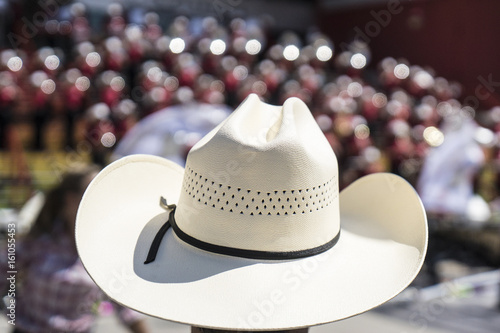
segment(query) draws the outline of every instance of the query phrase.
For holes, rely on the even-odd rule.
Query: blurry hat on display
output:
[[[486,202],[474,192],[474,177],[485,162],[485,155],[481,146],[492,144],[495,137],[491,131],[481,127],[461,109],[453,108],[448,116],[444,118],[442,128],[428,127],[424,133],[424,137],[428,144],[433,146],[427,155],[422,168],[417,187],[427,211],[431,213],[442,214],[450,214],[465,218],[469,221],[478,223],[487,221],[491,217],[491,212]]]
[[[186,103],[172,106],[156,112],[144,118],[128,131],[118,144],[113,153],[113,159],[117,159],[124,156],[135,154],[149,154],[164,157],[184,166],[185,160],[186,147],[191,147],[199,140],[230,114],[231,110],[226,105],[216,105],[193,103]],[[183,86],[180,93],[182,94],[183,89],[190,89]]]

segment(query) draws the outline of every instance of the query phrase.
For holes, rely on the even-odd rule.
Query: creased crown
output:
[[[299,98],[290,98],[281,106],[274,106],[261,102],[257,95],[252,94],[222,123],[208,134],[192,148],[188,155],[182,189],[176,212],[176,220],[182,230],[195,238],[218,245],[254,250],[275,251],[297,251],[320,246],[335,237],[339,231],[338,188],[338,167],[335,155],[306,105]]]

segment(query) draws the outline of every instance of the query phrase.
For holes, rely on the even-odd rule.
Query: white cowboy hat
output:
[[[262,103],[256,95],[250,95],[230,116],[191,149],[184,169],[164,158],[146,155],[131,155],[112,163],[97,175],[84,194],[77,216],[76,239],[79,254],[88,273],[109,297],[126,306],[155,317],[197,326],[233,330],[283,330],[317,325],[350,317],[371,309],[394,297],[411,283],[423,264],[427,246],[426,214],[415,190],[403,178],[389,173],[373,174],[360,179],[338,194],[338,160],[305,104],[297,98],[289,98],[282,107]]]

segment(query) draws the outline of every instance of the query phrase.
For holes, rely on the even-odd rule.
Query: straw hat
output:
[[[237,330],[284,330],[322,324],[350,317],[374,308],[395,296],[410,284],[422,267],[427,247],[427,228],[425,211],[415,190],[403,178],[389,173],[374,174],[361,178],[339,193],[337,160],[331,148],[305,104],[297,98],[289,98],[282,107],[262,103],[256,95],[250,95],[230,116],[191,149],[184,169],[164,158],[146,155],[131,155],[108,165],[90,184],[79,207],[76,226],[77,248],[87,271],[104,292],[117,302],[151,316],[202,327]]]

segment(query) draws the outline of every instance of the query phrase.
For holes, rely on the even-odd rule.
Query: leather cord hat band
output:
[[[172,228],[175,233],[180,239],[189,244],[202,250],[214,253],[250,259],[277,260],[285,260],[302,258],[312,256],[326,251],[333,247],[338,241],[340,236],[340,232],[332,239],[325,244],[309,249],[293,251],[265,251],[244,249],[222,246],[202,241],[187,234],[179,228],[175,220],[175,205],[167,205],[165,199],[161,198],[161,206],[170,210],[169,216],[168,220],[164,223],[155,236],[152,242],[146,259],[144,264],[152,263],[155,259],[161,242],[168,229]]]

